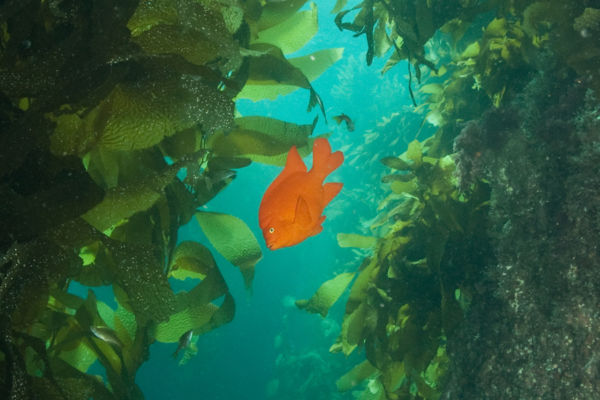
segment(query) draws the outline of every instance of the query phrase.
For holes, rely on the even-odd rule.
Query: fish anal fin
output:
[[[326,217],[327,216],[321,216],[318,223],[310,233],[308,236],[314,236],[318,234],[323,230],[322,223],[325,221]]]
[[[297,201],[294,219],[294,224],[298,224],[302,226],[306,226],[310,224],[312,220],[310,215],[310,211],[307,203],[305,199],[301,196],[299,196]]]
[[[323,207],[325,207],[341,190],[343,186],[343,183],[338,183],[332,182],[330,183],[325,183],[323,187]]]

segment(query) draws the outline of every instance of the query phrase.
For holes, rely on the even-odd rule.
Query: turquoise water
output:
[[[271,101],[231,100],[275,81],[307,88],[316,66],[303,56],[300,74],[277,56],[292,47],[279,36],[282,22],[314,26],[314,13],[296,14],[295,7],[306,0],[97,0],[91,1],[29,0],[3,2],[0,14],[0,400],[210,399],[307,400],[460,400],[553,399],[587,400],[600,398],[600,260],[597,241],[600,236],[600,1],[369,0],[336,2],[344,33],[335,27],[331,1],[319,0],[320,31],[294,58],[324,49],[344,48],[344,56],[313,83],[330,121],[316,108],[307,113],[308,89]],[[346,161],[327,179],[345,186],[325,210],[324,231],[292,247],[270,252],[265,246],[257,219],[262,195],[282,168],[259,164],[307,139],[282,137],[300,125],[304,133],[318,116],[314,136],[327,135],[334,151],[342,151]],[[354,132],[333,122],[342,112],[353,119]],[[251,291],[235,265],[253,268]],[[410,60],[399,63],[381,76],[385,62],[397,58]],[[393,44],[386,54],[377,54],[369,68],[366,56]],[[255,163],[234,172],[247,156]],[[304,36],[294,30],[289,41]]]
[[[257,265],[252,294],[244,288],[241,274],[215,251],[213,253],[236,301],[236,315],[232,322],[198,338],[198,355],[182,367],[171,356],[177,344],[152,344],[150,359],[139,370],[136,380],[147,399],[184,399],[197,398],[217,400],[246,399],[264,399],[278,387],[272,398],[287,399],[336,399],[353,398],[351,393],[338,393],[334,382],[365,356],[359,353],[349,358],[327,352],[339,332],[346,296],[342,297],[325,318],[299,310],[293,304],[293,300],[309,298],[323,282],[342,272],[355,270],[362,260],[350,249],[342,249],[337,245],[336,234],[340,232],[360,232],[359,223],[375,217],[376,199],[380,201],[383,190],[373,177],[383,174],[384,167],[374,155],[401,154],[414,136],[414,131],[395,132],[386,127],[377,132],[378,137],[367,131],[393,112],[412,108],[406,88],[405,63],[401,64],[382,76],[380,71],[384,61],[376,60],[370,68],[365,65],[365,41],[339,31],[334,23],[329,2],[319,8],[319,32],[305,48],[289,57],[304,55],[325,48],[344,47],[344,57],[312,83],[324,101],[329,124],[320,116],[314,135],[332,131],[330,142],[334,150],[345,149],[346,162],[329,177],[329,181],[344,182],[344,188],[325,210],[327,216],[322,233],[293,247],[270,252],[264,245],[257,217],[262,194],[281,169],[256,163],[239,170],[236,180],[207,205],[207,210],[233,214],[246,222],[262,245],[263,258]],[[262,115],[302,124],[310,124],[318,110],[305,114],[309,91],[301,90],[276,100],[256,102],[241,100],[236,104],[242,115]],[[197,240],[212,249],[196,221],[192,221],[181,229],[179,240]],[[337,126],[331,116],[347,113],[356,123],[355,132],[347,132],[345,125]],[[399,138],[395,146],[389,147],[395,136]],[[313,161],[309,155],[304,161],[309,165]],[[420,120],[415,117],[414,123],[418,126]]]

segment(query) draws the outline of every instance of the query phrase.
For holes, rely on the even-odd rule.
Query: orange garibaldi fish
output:
[[[286,164],[283,170],[267,189],[262,199],[259,209],[259,224],[268,248],[272,250],[295,245],[309,237],[320,233],[325,216],[321,215],[327,204],[338,194],[342,187],[343,183],[323,183],[326,177],[343,163],[344,158],[340,150],[332,153],[329,142],[324,137],[314,140],[313,149],[313,163],[312,170],[308,171],[295,146],[291,148],[287,156]]]

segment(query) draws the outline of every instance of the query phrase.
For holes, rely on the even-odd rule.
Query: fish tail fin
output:
[[[331,183],[326,183],[323,185],[324,193],[324,197],[323,202],[324,206],[328,204],[341,190],[343,186],[343,184],[342,183],[330,182]]]
[[[330,145],[327,139],[323,138],[319,138],[314,141],[313,148],[313,164],[311,172],[315,174],[323,181],[327,176],[341,165],[344,159],[342,152],[338,151],[332,153]]]

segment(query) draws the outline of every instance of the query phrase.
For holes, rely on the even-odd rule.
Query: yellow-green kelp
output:
[[[397,196],[383,200],[381,214],[372,225],[372,230],[379,240],[359,235],[344,235],[340,241],[341,246],[365,246],[368,242],[372,247],[373,255],[364,260],[351,287],[340,334],[330,350],[348,355],[360,347],[365,347],[367,360],[357,366],[337,382],[340,390],[352,390],[363,381],[368,381],[364,396],[379,399],[393,399],[414,398],[435,399],[439,397],[448,363],[445,338],[461,322],[471,296],[471,275],[476,275],[484,259],[468,254],[481,254],[486,247],[485,236],[488,192],[484,185],[478,185],[469,195],[459,192],[454,174],[454,161],[449,155],[439,158],[429,156],[430,149],[437,147],[433,137],[423,143],[413,141],[406,152],[399,157],[388,157],[382,160],[396,174],[406,174],[412,178],[407,181],[393,179],[389,187]],[[322,292],[329,288],[336,291],[336,285],[322,285],[308,305],[314,302],[314,298],[328,298]],[[327,311],[298,303],[310,311],[325,315]]]
[[[393,171],[382,179],[392,192],[376,207],[380,213],[371,226],[371,234],[378,238],[370,256],[362,262],[349,292],[341,333],[331,351],[349,354],[364,346],[366,359],[337,381],[338,390],[360,390],[360,399],[510,398],[559,397],[587,398],[597,393],[597,369],[590,369],[598,354],[596,341],[589,336],[590,329],[597,329],[597,258],[595,239],[598,230],[588,225],[597,220],[597,177],[583,166],[597,158],[597,128],[599,81],[598,2],[574,2],[519,0],[470,1],[416,0],[350,2],[338,0],[334,9],[338,27],[367,38],[366,64],[375,57],[390,54],[384,72],[404,59],[409,60],[409,88],[414,103],[425,102],[414,110],[438,129],[434,136],[421,143],[413,141],[403,155],[391,155],[380,160]],[[413,71],[421,86],[415,94],[410,87]],[[449,43],[444,49],[433,46],[431,41]],[[346,17],[358,9],[351,23]]]
[[[323,102],[310,83],[341,56],[339,48],[314,53],[309,64],[304,58],[289,59],[284,55],[302,48],[317,31],[317,8],[299,12],[306,0],[277,1],[99,0],[84,3],[35,0],[3,5],[0,14],[0,152],[0,314],[0,398],[18,399],[142,399],[134,374],[147,357],[152,342],[176,343],[184,334],[200,335],[232,320],[235,312],[235,302],[209,249],[197,242],[178,242],[177,229],[195,216],[215,249],[240,269],[249,287],[261,254],[259,244],[244,222],[235,216],[199,210],[236,178],[235,170],[256,162],[281,165],[291,144],[306,154],[310,151],[314,124],[300,125],[258,116],[235,117],[235,98],[269,98],[301,88],[308,89],[309,111],[316,105],[324,112]],[[93,287],[110,286],[117,304],[112,308],[96,297]],[[195,287],[174,294],[168,279],[194,279]],[[90,288],[84,299],[68,292],[72,281]],[[97,361],[104,368],[106,379],[88,374],[88,368]],[[195,355],[192,342],[182,362]]]

